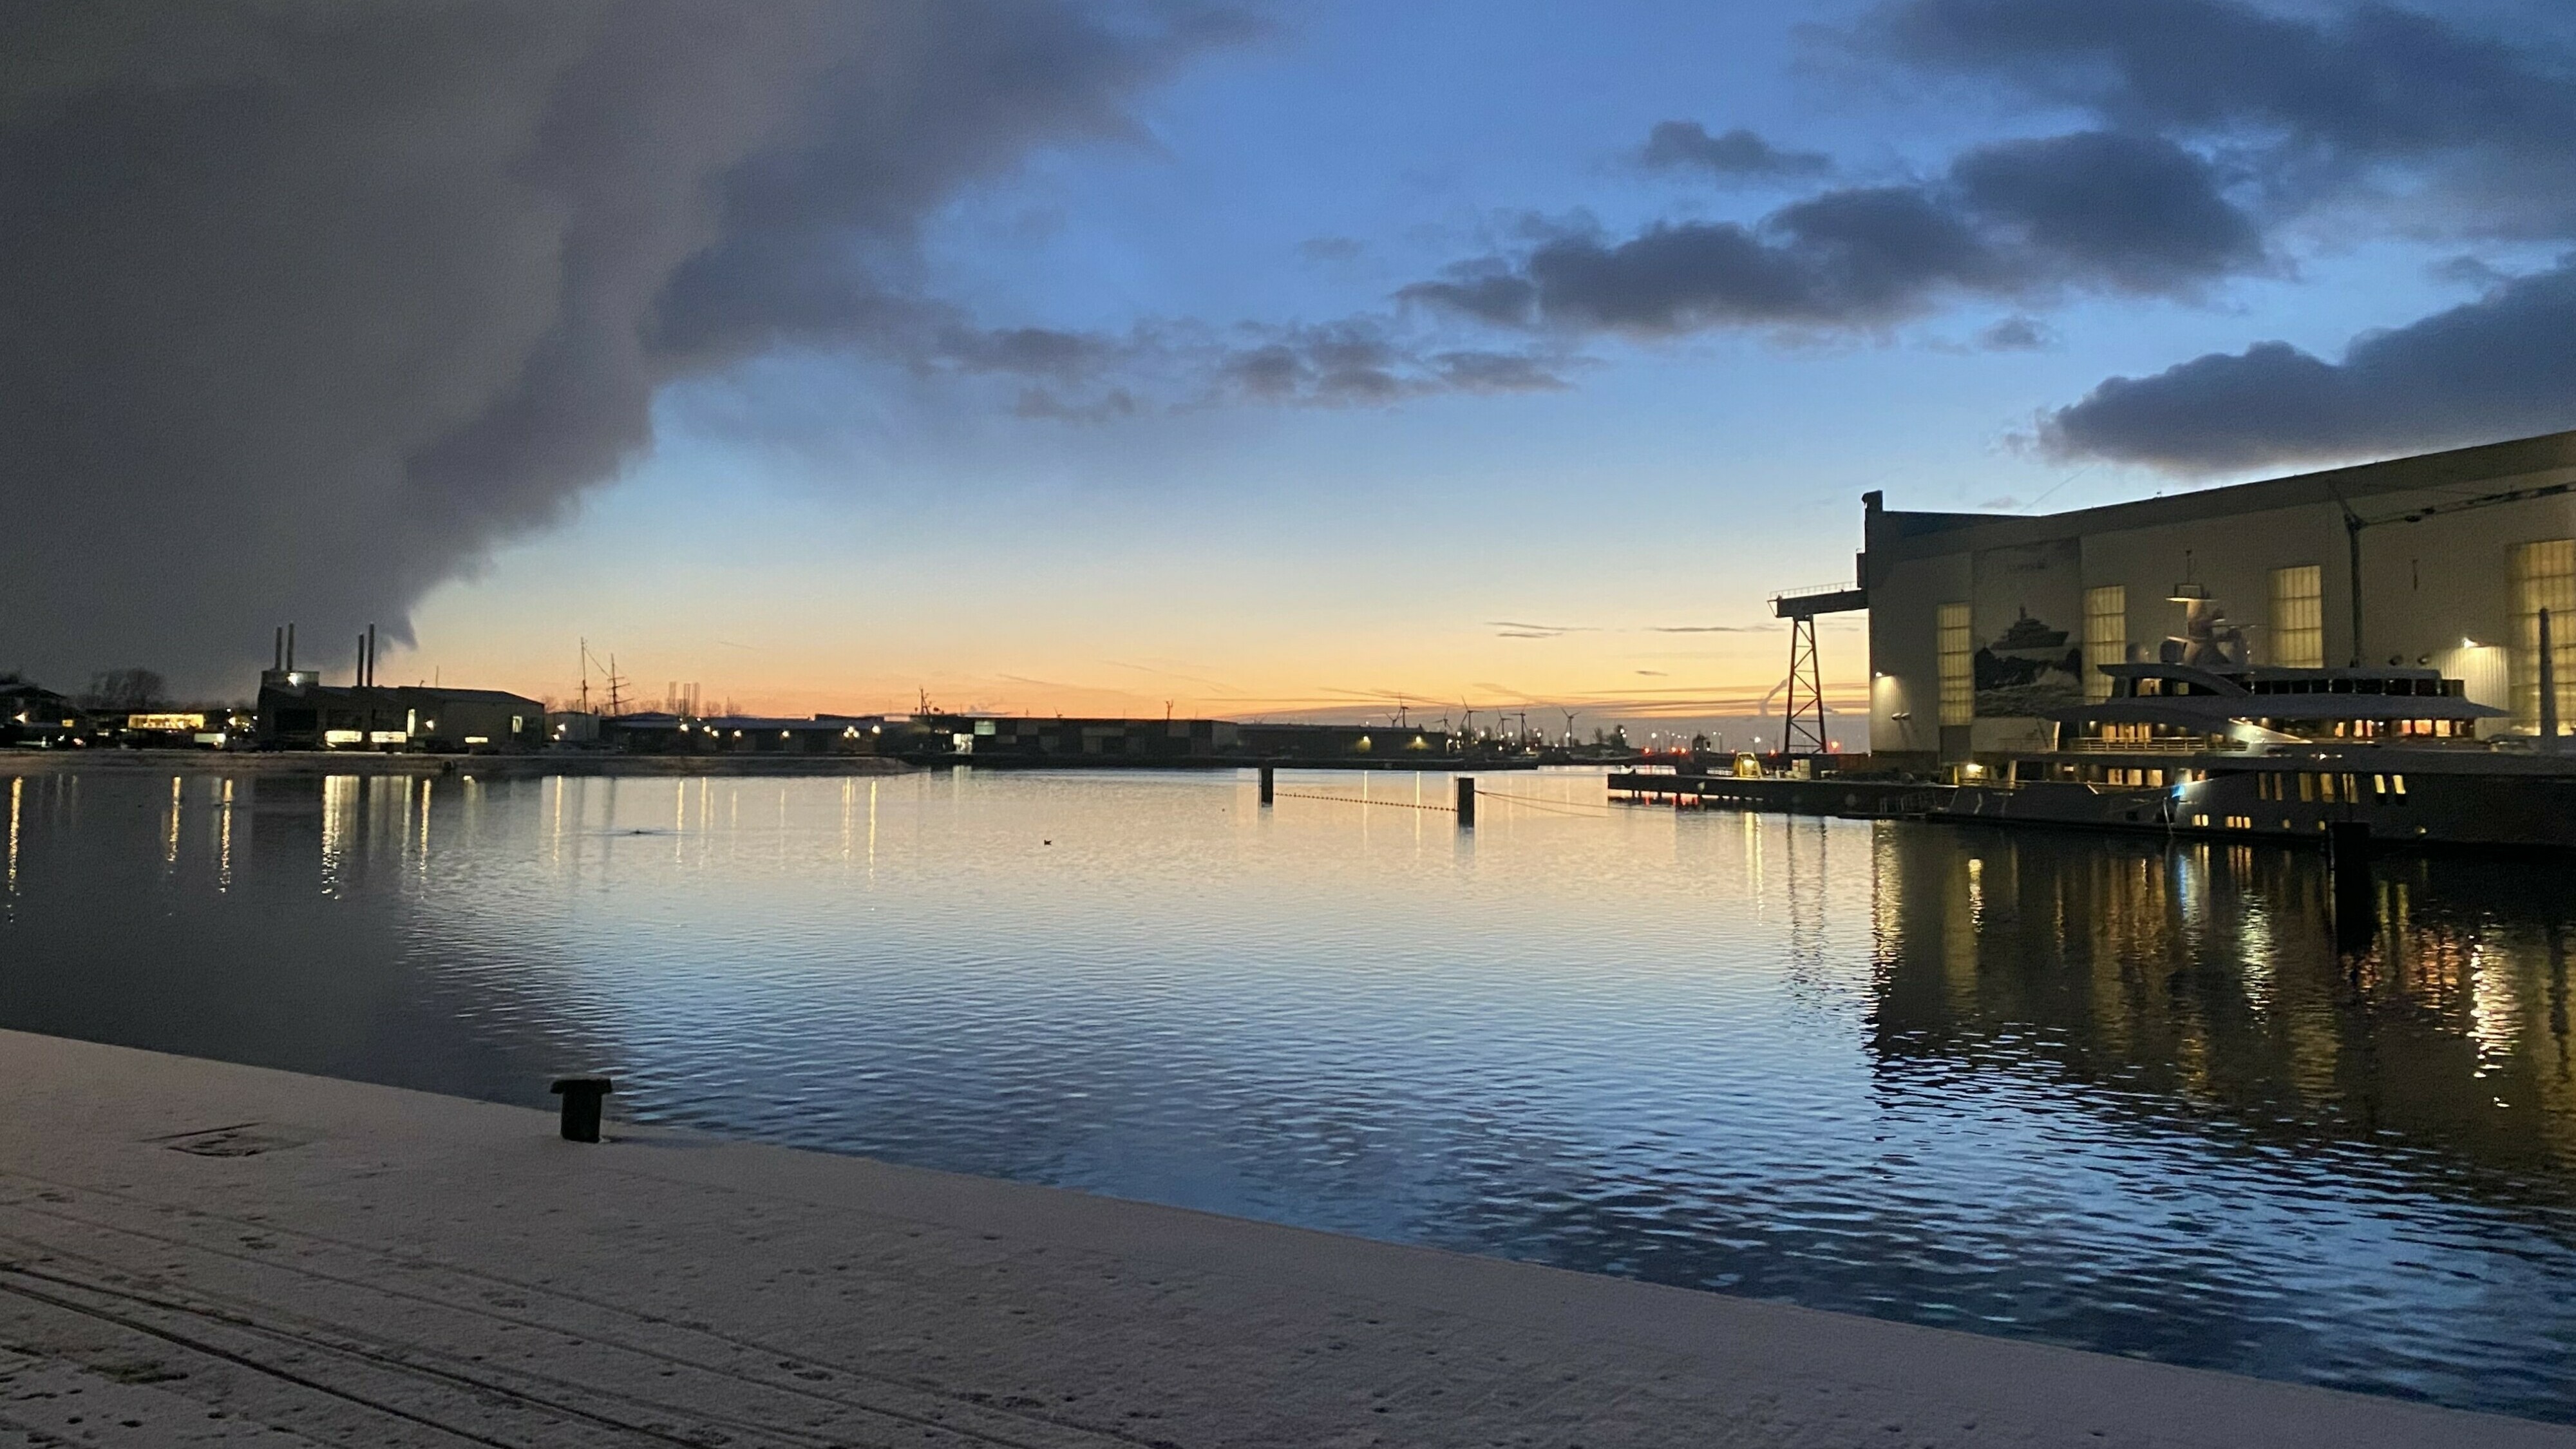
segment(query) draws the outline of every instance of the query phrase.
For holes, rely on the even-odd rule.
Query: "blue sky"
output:
[[[2097,380],[2276,337],[2330,356],[2355,333],[2468,301],[2477,285],[2433,268],[2467,249],[2405,238],[2297,237],[2288,275],[2225,279],[2186,299],[2084,298],[2043,310],[1967,302],[1856,335],[1793,338],[1738,330],[1651,341],[1587,339],[1562,391],[1326,408],[1173,405],[1102,424],[1014,418],[988,398],[831,355],[765,361],[665,396],[654,453],[562,530],[505,553],[491,576],[434,594],[423,612],[426,652],[507,635],[525,592],[578,609],[542,580],[576,580],[599,600],[590,631],[686,677],[748,697],[879,708],[926,688],[950,704],[1023,709],[1291,708],[1377,691],[1492,704],[1509,694],[1603,700],[1617,714],[1727,714],[1777,681],[1785,640],[1762,626],[1769,591],[1847,576],[1862,490],[1917,508],[2069,508],[2178,486],[2176,477],[2135,464],[2040,457],[2023,441],[2037,413],[2076,400]],[[1752,220],[1817,185],[1805,176],[1742,185],[1642,166],[1638,150],[1658,121],[1750,128],[1780,148],[1828,153],[1861,182],[1934,175],[1963,147],[2077,125],[2070,112],[1907,83],[1844,54],[1830,27],[1856,8],[1811,10],[1794,23],[1765,6],[1301,6],[1264,38],[1207,55],[1133,104],[1134,136],[1042,150],[927,218],[920,251],[922,289],[969,306],[981,323],[1117,332],[1159,323],[1278,325],[1402,311],[1395,292],[1511,235],[1524,215],[1588,215],[1614,236],[1669,218]],[[725,580],[677,596],[747,639],[670,643],[638,578]],[[1980,351],[1977,332],[2016,314],[2038,318],[2050,342],[2032,351]],[[817,629],[797,620],[840,610],[823,668],[796,662]],[[1567,627],[1556,639],[1497,639],[1496,621]],[[1831,661],[1848,681],[1866,666],[1848,634]],[[2530,265],[2532,246],[2486,247],[2498,265]],[[1655,627],[1711,625],[1746,634],[1654,634]]]

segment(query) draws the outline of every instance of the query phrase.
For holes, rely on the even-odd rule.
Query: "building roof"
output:
[[[2374,496],[2461,487],[2490,491],[2525,481],[2534,485],[2576,478],[2576,430],[2256,481],[2180,492],[2161,497],[2043,515],[1883,511],[1878,526],[1909,555],[1948,553],[1966,549],[2044,542],[2106,532],[2171,525],[2300,506],[2355,502]]]
[[[602,717],[601,725],[624,730],[678,730],[684,723],[694,730],[710,732],[745,730],[843,733],[867,721],[858,717],[778,717],[722,716],[684,719],[676,715],[655,712]]]
[[[504,704],[538,706],[539,701],[505,691],[427,686],[392,686],[402,693],[433,696],[442,700],[466,703]]]

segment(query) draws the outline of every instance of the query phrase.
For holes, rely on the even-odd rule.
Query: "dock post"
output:
[[[2328,829],[2329,861],[2333,891],[2334,930],[2338,951],[2357,952],[2367,947],[2375,934],[2376,906],[2371,867],[2371,827],[2365,822],[2330,822]]]
[[[601,1099],[613,1089],[612,1079],[605,1077],[570,1077],[553,1081],[550,1091],[562,1097],[560,1132],[564,1140],[594,1144],[600,1140]]]
[[[2560,750],[2560,712],[2558,706],[2553,620],[2551,610],[2544,608],[2537,612],[2538,698],[2538,749],[2546,754]]]
[[[1476,817],[1476,783],[1473,777],[1460,776],[1456,781],[1456,792],[1455,799],[1458,824],[1461,829],[1473,829]]]
[[[1266,806],[1273,804],[1275,784],[1275,767],[1266,763],[1258,767],[1258,785],[1259,805]]]

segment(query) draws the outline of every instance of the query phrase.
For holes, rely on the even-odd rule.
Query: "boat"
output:
[[[2430,669],[2252,667],[2224,658],[2203,663],[2155,662],[2098,665],[2113,683],[2109,698],[2049,713],[2055,729],[2051,748],[2015,753],[1970,775],[1932,811],[1936,818],[2148,830],[2222,837],[2323,840],[2336,825],[2366,825],[2374,840],[2398,843],[2576,848],[2576,759],[2531,736],[2480,737],[2479,725],[2506,712],[2465,698],[2463,683]]]

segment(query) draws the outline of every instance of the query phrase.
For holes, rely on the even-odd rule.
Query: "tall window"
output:
[[[1973,647],[1969,605],[1965,603],[1941,604],[1937,611],[1937,642],[1939,662],[1939,717],[1942,726],[1967,725],[1974,717]]]
[[[2274,666],[2316,668],[2324,664],[2321,566],[2308,565],[2273,570],[2270,575],[2270,628],[2269,657]]]
[[[2509,550],[2509,566],[2515,622],[2514,643],[2510,653],[2510,684],[2514,721],[2519,728],[2537,730],[2539,721],[2539,610],[2550,610],[2558,711],[2562,729],[2576,722],[2576,632],[2576,540],[2564,539],[2520,544]]]
[[[2125,587],[2115,585],[2087,589],[2084,601],[2084,690],[2087,701],[2100,701],[2110,698],[2113,680],[2100,671],[2100,665],[2125,662],[2127,644]]]

